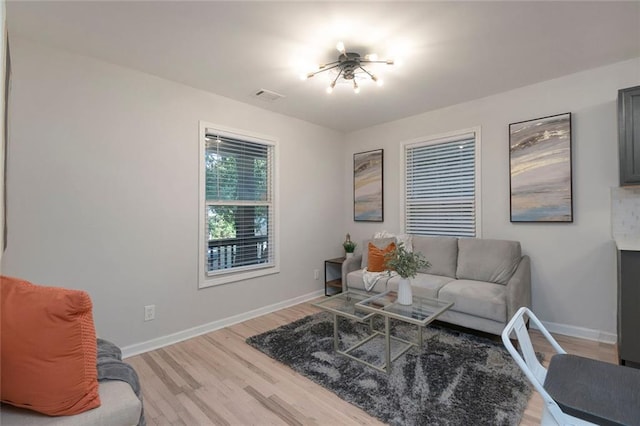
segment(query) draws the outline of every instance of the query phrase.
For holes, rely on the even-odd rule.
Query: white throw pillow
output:
[[[372,239],[376,239],[395,238],[397,245],[404,244],[405,250],[409,252],[413,252],[412,236],[408,234],[401,234],[395,235],[385,230],[374,233]]]
[[[385,230],[374,233],[372,239],[380,239],[391,238],[395,238],[395,235]]]

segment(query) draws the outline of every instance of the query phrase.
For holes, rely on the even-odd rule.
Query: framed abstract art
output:
[[[571,121],[571,113],[562,114],[509,124],[510,182],[510,222],[573,222],[572,184]]]
[[[354,221],[383,222],[383,149],[378,149],[354,154]]]

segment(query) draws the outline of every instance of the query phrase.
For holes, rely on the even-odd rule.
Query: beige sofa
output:
[[[411,281],[414,295],[441,299],[454,302],[453,307],[438,318],[442,321],[494,334],[499,335],[509,320],[520,306],[531,307],[531,277],[529,257],[521,254],[520,242],[514,241],[467,238],[412,236],[413,250],[421,252],[431,264],[430,268],[421,271]],[[367,248],[370,241],[380,248],[385,248],[394,238],[367,240],[361,244],[357,253],[343,263],[342,272],[343,291],[350,289],[365,290],[363,278],[363,270],[367,265]],[[400,277],[396,276],[389,279],[385,278],[379,279],[371,291],[378,292],[389,290],[397,290]]]

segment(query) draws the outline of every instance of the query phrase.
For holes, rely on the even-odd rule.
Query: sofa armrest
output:
[[[354,271],[361,269],[362,254],[355,254],[350,258],[346,258],[342,265],[342,288],[343,292],[348,290],[347,279],[347,274]]]
[[[531,308],[531,276],[530,259],[528,255],[523,255],[515,272],[508,282],[507,285],[507,316],[506,321],[508,322],[520,307],[526,307]]]

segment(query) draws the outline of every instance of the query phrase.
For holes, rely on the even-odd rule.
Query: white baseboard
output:
[[[123,359],[170,345],[232,325],[311,300],[324,294],[323,289],[314,292],[270,305],[247,312],[222,319],[178,332],[163,336],[140,343],[122,347]],[[617,334],[580,327],[542,321],[543,325],[552,333],[612,344],[617,342]],[[532,329],[536,327],[532,323]]]
[[[617,335],[614,333],[610,333],[597,330],[557,323],[541,321],[545,328],[550,332],[554,334],[559,334],[567,336],[574,337],[611,344],[617,343]],[[531,324],[532,328],[538,328]]]
[[[129,357],[157,349],[189,339],[204,334],[248,320],[257,317],[311,300],[324,294],[324,290],[319,290],[314,292],[254,310],[215,321],[178,332],[163,336],[140,343],[123,347],[122,352],[123,358]]]

